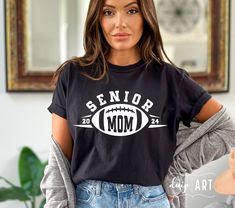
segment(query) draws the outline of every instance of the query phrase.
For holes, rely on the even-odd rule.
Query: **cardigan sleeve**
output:
[[[175,154],[173,161],[164,180],[164,187],[168,195],[175,196],[180,194],[183,190],[178,186],[174,183],[184,184],[184,179],[185,173],[191,173],[195,170],[200,168],[201,166],[218,159],[223,156],[231,152],[231,148],[235,147],[235,126],[234,122],[229,115],[225,107],[222,107],[222,109],[202,124],[188,136],[186,133],[187,137],[188,138],[182,139],[186,142],[180,144],[177,149],[177,154]],[[182,137],[185,135],[179,132],[180,136]],[[192,141],[190,144],[190,140]]]
[[[48,163],[44,171],[44,175],[40,183],[40,186],[42,193],[46,199],[46,203],[44,208],[75,208],[75,188],[70,175],[70,164],[65,156],[59,146],[54,139],[51,134]]]

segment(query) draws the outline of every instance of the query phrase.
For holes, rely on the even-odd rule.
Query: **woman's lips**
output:
[[[131,35],[127,34],[116,34],[115,33],[114,38],[118,40],[124,40],[126,39]]]

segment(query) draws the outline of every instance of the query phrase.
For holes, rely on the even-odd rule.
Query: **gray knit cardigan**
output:
[[[167,194],[175,197],[171,205],[172,208],[186,208],[185,193],[181,189],[176,187],[172,188],[173,179],[177,177],[181,182],[181,184],[185,182],[185,173],[189,174],[203,165],[209,162],[217,159],[231,152],[231,148],[235,147],[235,125],[227,112],[226,108],[223,106],[218,112],[202,124],[195,121],[191,121],[191,127],[187,127],[180,123],[179,130],[177,134],[177,148],[174,157],[173,162],[169,168],[163,184]],[[43,194],[46,198],[46,203],[44,208],[76,208],[76,200],[75,187],[71,180],[70,169],[70,164],[52,135],[51,135],[49,151],[48,165],[46,167],[44,171],[44,175],[40,185]]]

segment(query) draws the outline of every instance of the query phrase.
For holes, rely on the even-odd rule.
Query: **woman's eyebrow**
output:
[[[133,2],[129,3],[123,7],[125,8],[133,4],[137,4],[138,6],[138,3],[136,2]],[[116,8],[114,6],[106,4],[104,4],[104,8],[106,5],[107,7]]]

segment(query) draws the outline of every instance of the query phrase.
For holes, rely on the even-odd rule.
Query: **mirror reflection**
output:
[[[55,71],[55,67],[67,59],[77,54],[78,50],[78,41],[82,41],[78,35],[79,31],[78,24],[77,25],[79,1],[75,0],[39,0],[27,0],[27,18],[26,22],[28,22],[27,30],[26,35],[27,33],[28,66],[28,70],[36,71],[44,69],[46,71],[51,70]]]
[[[79,10],[81,1],[73,0],[27,0],[27,21],[28,23],[27,30],[28,70],[37,71],[37,70],[54,71],[56,66],[73,56],[77,55],[79,46],[82,47],[82,33],[78,30],[84,27],[84,21],[79,20]],[[178,66],[186,69],[190,72],[206,71],[208,67],[207,59],[208,55],[208,21],[208,0],[155,0],[156,7],[161,31],[166,52],[170,59]],[[84,3],[83,8],[84,11]]]
[[[187,69],[187,71],[192,72],[206,71],[208,67],[207,59],[208,55],[208,36],[209,32],[208,5],[208,0],[155,0],[156,9],[157,11],[159,24],[166,52],[170,59],[178,66]]]

